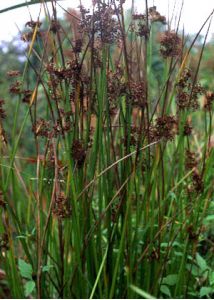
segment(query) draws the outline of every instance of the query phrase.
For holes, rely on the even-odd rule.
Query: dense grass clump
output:
[[[133,5],[129,13],[125,13],[123,7],[124,1],[95,1],[90,12],[81,5],[79,11],[71,10],[65,11],[65,20],[58,20],[57,10],[62,8],[60,2],[52,0],[52,10],[48,10],[46,1],[40,1],[46,13],[46,20],[29,20],[21,40],[27,44],[25,65],[22,72],[8,69],[7,77],[10,84],[7,100],[17,104],[5,112],[5,101],[0,99],[0,211],[3,219],[0,225],[0,272],[0,295],[15,298],[29,297],[38,298],[181,298],[213,297],[214,284],[213,246],[214,236],[212,231],[213,219],[213,112],[214,92],[200,83],[200,68],[207,39],[206,35],[194,63],[194,70],[190,66],[191,51],[202,29],[207,26],[207,35],[212,14],[208,17],[194,40],[190,43],[184,34],[179,33],[179,21],[176,29],[171,27],[170,22],[145,0],[145,14],[136,13]],[[12,126],[7,126],[8,117]]]

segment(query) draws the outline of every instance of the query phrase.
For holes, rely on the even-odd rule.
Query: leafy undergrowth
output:
[[[27,45],[25,65],[22,73],[11,69],[7,74],[10,85],[7,101],[0,100],[1,143],[0,148],[0,209],[2,213],[0,251],[1,272],[0,289],[1,297],[66,298],[212,298],[214,287],[214,267],[212,258],[214,249],[213,165],[214,161],[213,140],[213,111],[214,93],[200,84],[200,67],[206,42],[206,35],[193,71],[189,67],[191,51],[202,29],[206,26],[208,34],[212,13],[207,19],[199,32],[187,49],[187,38],[179,33],[179,26],[173,29],[163,15],[145,1],[145,14],[136,14],[133,6],[129,14],[125,14],[122,1],[95,1],[91,12],[80,5],[80,11],[66,10],[66,22],[57,19],[57,11],[62,8],[60,2],[51,1],[52,11],[47,8],[45,0],[40,3],[46,13],[46,20],[28,21],[22,40]],[[17,104],[15,108],[9,105],[10,101]],[[3,107],[6,103],[8,111]]]

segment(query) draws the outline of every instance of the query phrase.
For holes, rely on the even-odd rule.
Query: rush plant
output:
[[[0,100],[0,208],[2,219],[0,226],[0,253],[1,271],[5,274],[4,284],[9,290],[10,297],[57,298],[182,298],[213,296],[214,268],[209,252],[213,247],[213,241],[210,237],[210,223],[213,219],[213,113],[214,91],[207,90],[200,84],[200,67],[206,42],[206,34],[194,72],[189,67],[192,49],[202,29],[206,26],[208,35],[212,14],[208,16],[195,38],[188,47],[187,37],[179,31],[180,14],[176,28],[171,28],[170,22],[145,0],[145,11],[142,15],[135,12],[133,0],[129,15],[125,13],[123,6],[125,1],[94,1],[90,12],[80,3],[79,11],[67,10],[63,8],[63,2],[53,1],[30,1],[26,4],[40,3],[46,14],[45,20],[37,19],[28,21],[22,39],[27,44],[25,66],[22,74],[8,68],[10,85],[8,101],[16,101],[16,108],[13,112],[13,128],[5,129],[10,111],[5,111],[4,100]],[[59,9],[64,9],[66,22],[58,19],[57,14]],[[51,2],[51,9],[46,5]]]

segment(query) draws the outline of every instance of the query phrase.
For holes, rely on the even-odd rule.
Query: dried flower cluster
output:
[[[108,72],[107,77],[108,81],[107,86],[107,92],[109,103],[109,107],[110,113],[114,113],[115,109],[117,109],[118,105],[118,98],[122,96],[127,94],[127,89],[128,91],[127,85],[124,79],[123,72],[122,68],[119,66],[118,65],[115,71],[116,72],[110,71]]]
[[[203,192],[203,182],[201,174],[199,173],[198,166],[198,162],[196,158],[196,154],[195,153],[190,151],[191,150],[186,150],[185,162],[185,166],[187,170],[192,170],[193,168],[192,179],[192,188],[189,189],[192,190],[193,190],[198,193]]]
[[[55,35],[61,28],[61,26],[59,22],[55,20],[51,20],[51,22],[50,31],[54,33]]]
[[[121,36],[121,33],[120,26],[117,20],[117,12],[114,7],[114,5],[108,4],[101,2],[100,2],[98,6],[97,5],[93,15],[93,16],[82,6],[80,7],[81,17],[81,27],[82,33],[88,33],[86,34],[90,36],[92,35],[97,38],[99,38],[102,42],[103,43],[111,44],[120,40]]]
[[[179,110],[190,109],[195,110],[199,108],[198,97],[204,93],[204,90],[202,86],[197,82],[193,83],[192,79],[191,72],[189,69],[185,69],[182,74],[177,84],[177,91],[176,102]]]
[[[16,81],[15,83],[11,84],[10,88],[9,89],[10,93],[13,94],[18,94],[16,95],[21,94],[21,89],[22,85],[21,81]]]
[[[159,22],[165,25],[166,23],[166,17],[162,15],[157,11],[157,7],[155,6],[151,7],[148,10],[148,12],[149,18],[152,23],[157,22]]]
[[[50,135],[51,128],[50,127],[50,122],[47,121],[41,118],[42,119],[38,119],[34,125],[33,124],[32,130],[36,136],[45,137],[49,137]]]
[[[3,107],[4,103],[5,105],[5,101],[2,99],[0,99],[0,120],[7,118],[6,117],[6,113],[4,108]]]
[[[1,251],[5,251],[9,250],[9,237],[7,233],[6,232],[2,234],[0,238],[0,249]]]
[[[147,16],[144,14],[138,14],[136,13],[132,15],[133,20],[136,21],[136,20],[139,21],[137,25],[138,28],[135,30],[135,26],[131,28],[135,31],[136,31],[136,34],[141,37],[149,38],[150,31],[150,27],[152,23],[159,22],[163,24],[166,24],[166,20],[165,16],[162,16],[157,10],[156,6],[155,6],[148,8],[148,19],[147,21]]]
[[[63,192],[60,192],[56,197],[54,203],[53,208],[52,210],[54,215],[55,215],[59,218],[63,218],[61,219],[67,218],[71,216],[71,209],[68,198],[67,198]]]
[[[71,60],[73,61],[68,61],[65,67],[66,68],[60,67],[60,68],[53,64],[54,63],[47,65],[46,69],[50,76],[54,77],[55,81],[54,81],[56,84],[63,80],[68,79],[72,81],[77,80],[79,79],[81,68],[77,60]],[[51,79],[53,79],[52,77]]]
[[[146,90],[144,81],[138,82],[132,82],[134,81],[130,82],[130,96],[131,102],[133,106],[142,107],[140,108],[145,107],[147,99],[146,98]]]
[[[176,32],[172,31],[167,31],[160,35],[160,51],[161,55],[165,58],[171,58],[179,56],[181,52],[181,48],[182,44],[181,39]]]
[[[194,190],[198,193],[199,193],[203,192],[204,188],[204,184],[203,181],[202,176],[199,172],[198,169],[195,169],[192,175],[192,179]]]
[[[184,125],[183,131],[183,135],[186,136],[190,136],[192,133],[192,128],[193,130],[190,120],[187,120]]]
[[[7,72],[7,76],[12,77],[17,77],[21,75],[20,71],[16,70],[11,70]]]
[[[177,121],[175,117],[176,116],[168,115],[164,115],[166,116],[159,117],[156,119],[155,130],[155,135],[156,139],[165,139],[166,141],[170,140],[169,141],[173,140],[175,136],[177,133]]]
[[[71,152],[73,158],[77,164],[78,169],[79,168],[83,166],[86,156],[86,151],[83,144],[80,140],[74,140],[72,147]]]
[[[214,93],[212,92],[206,92],[205,95],[205,97],[204,110],[207,111],[211,112],[213,107],[214,99]]]
[[[21,40],[25,42],[30,42],[32,40],[35,28],[37,27],[37,29],[36,36],[40,36],[41,35],[39,30],[42,24],[41,22],[37,21],[36,21],[30,20],[32,21],[28,21],[25,25],[25,27],[29,27],[31,30],[27,32],[26,32],[21,36]]]
[[[6,202],[4,200],[3,194],[1,190],[0,193],[0,208],[1,206],[4,210],[6,207]]]
[[[10,85],[9,92],[12,94],[16,95],[20,95],[22,98],[22,102],[25,103],[29,104],[31,99],[32,93],[32,91],[28,89],[23,89],[23,85],[21,81],[17,80],[15,82]],[[8,76],[11,77],[15,77],[20,76],[20,72],[18,71],[12,71],[14,70],[7,72]]]
[[[185,161],[185,166],[187,170],[190,170],[197,167],[197,162],[195,153],[190,151],[191,150],[186,150]]]
[[[130,145],[135,146],[137,145],[138,137],[139,139],[140,129],[136,126],[132,126],[131,128],[130,141]]]

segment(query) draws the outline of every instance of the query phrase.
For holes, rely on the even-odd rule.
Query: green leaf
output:
[[[166,285],[161,285],[160,290],[162,293],[170,297],[171,299],[171,293],[169,289]]]
[[[189,264],[186,265],[187,270],[191,272],[191,273],[194,277],[198,277],[200,274],[198,266]]]
[[[48,272],[52,267],[53,269],[53,265],[46,265],[42,267],[42,272]]]
[[[214,272],[210,272],[209,277],[209,281],[210,285],[214,285]]]
[[[35,287],[35,282],[33,281],[29,281],[25,284],[24,289],[25,287],[25,297],[27,297],[31,294]]]
[[[200,297],[203,297],[208,295],[213,292],[213,288],[209,287],[202,287],[200,290]]]
[[[214,221],[214,215],[208,215],[205,219],[205,221],[209,222],[210,221]]]
[[[169,275],[164,278],[163,279],[162,283],[170,286],[174,286],[177,282],[177,279],[178,275],[176,274],[171,274]]]
[[[25,260],[19,259],[18,262],[18,266],[22,277],[24,277],[24,278],[32,280],[32,275],[33,271],[32,266],[24,261]]]
[[[196,260],[199,267],[202,271],[204,271],[208,269],[209,269],[206,262],[202,256],[198,253],[196,255]]]
[[[133,285],[130,285],[130,288],[137,294],[145,299],[155,299],[154,296],[153,296],[149,294],[143,290]]]
[[[15,237],[18,239],[26,239],[26,236],[22,235],[18,236]]]

